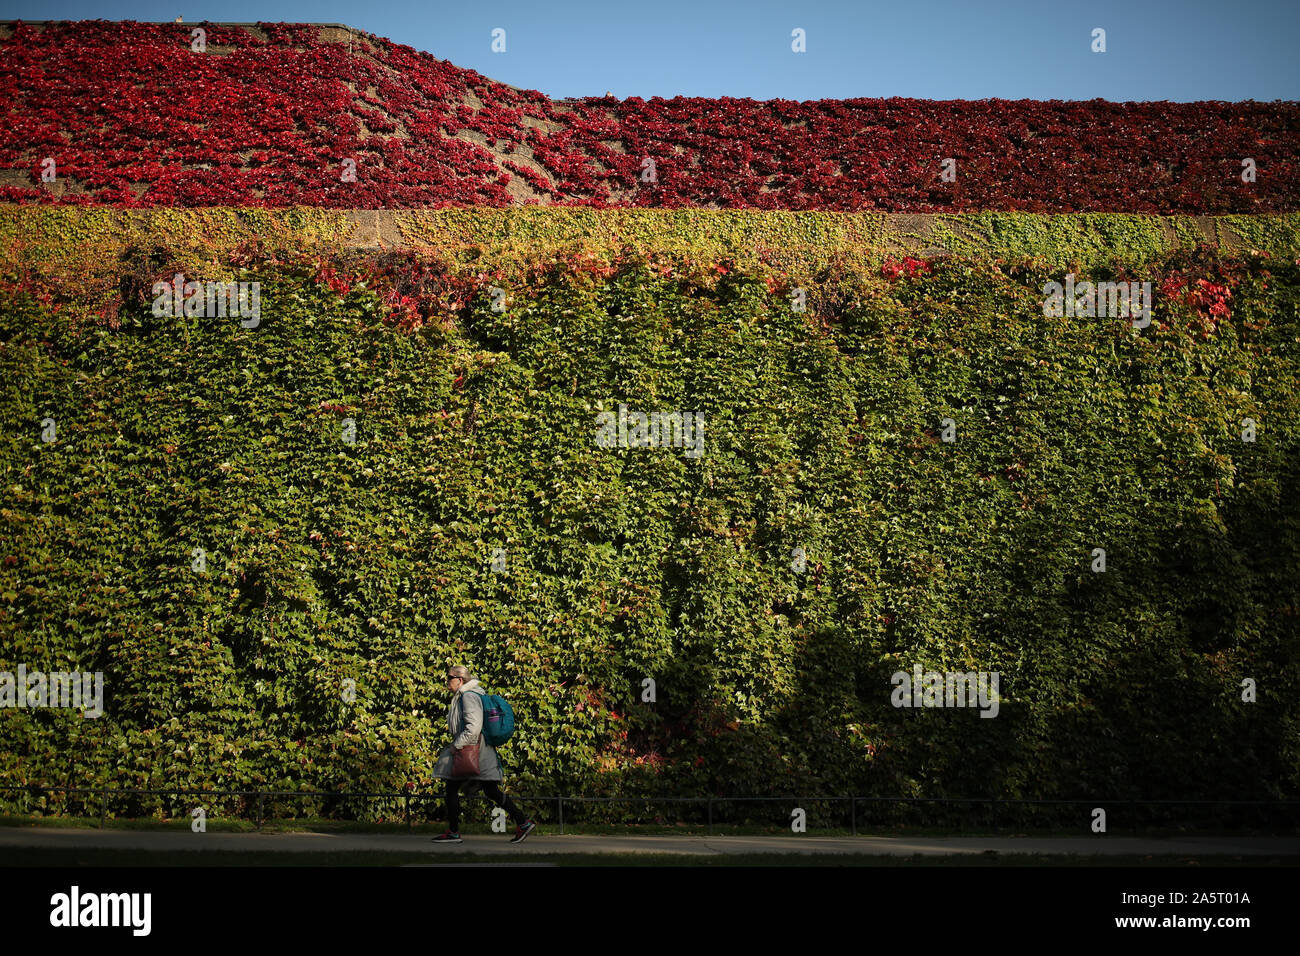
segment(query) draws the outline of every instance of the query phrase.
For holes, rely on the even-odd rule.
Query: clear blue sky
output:
[[[349,24],[517,86],[539,90],[555,98],[592,95],[733,97],[808,99],[898,96],[940,99],[1020,98],[1078,100],[1300,100],[1300,70],[1296,49],[1300,34],[1300,0],[912,0],[886,3],[873,0],[725,0],[457,0],[346,0],[231,2],[192,0],[85,2],[81,0],[0,0],[0,19],[66,19],[333,22]],[[1107,53],[1089,51],[1094,27],[1106,29]],[[806,30],[807,53],[791,52],[791,30]],[[491,31],[505,28],[507,52],[491,53]]]

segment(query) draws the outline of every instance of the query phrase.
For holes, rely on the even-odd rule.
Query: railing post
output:
[[[713,834],[713,799],[710,795],[708,799],[708,814],[707,818],[708,822],[708,833],[711,837]]]
[[[558,796],[559,810],[559,820],[560,834],[563,835],[564,831],[563,799],[563,795]]]
[[[257,827],[260,831],[263,823],[264,799],[264,794],[259,791],[258,794]]]
[[[851,817],[852,835],[857,836],[856,819],[856,796],[850,796],[851,808]]]
[[[108,791],[106,787],[101,794],[101,803],[100,826],[101,829],[105,828],[106,808],[107,795]]]
[[[410,793],[408,790],[405,794],[405,805],[406,821],[409,832],[412,828],[412,823],[410,805]]]

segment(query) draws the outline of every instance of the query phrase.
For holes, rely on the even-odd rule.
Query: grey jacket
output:
[[[435,764],[432,775],[435,779],[473,779],[485,781],[503,781],[502,769],[495,751],[481,736],[483,724],[483,692],[477,680],[472,680],[464,684],[449,704],[447,724],[454,741],[442,750]],[[475,777],[453,777],[452,770],[455,750],[474,743],[476,737],[480,745],[479,765],[480,773]],[[462,700],[464,720],[461,715]]]

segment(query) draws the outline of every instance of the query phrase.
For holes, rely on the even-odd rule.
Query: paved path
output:
[[[1184,837],[1164,839],[1105,836],[1050,838],[1024,837],[953,837],[681,836],[562,835],[537,831],[523,844],[511,845],[506,835],[471,835],[461,845],[432,845],[429,835],[301,833],[212,833],[0,827],[0,848],[21,847],[66,848],[101,848],[164,851],[215,850],[249,852],[366,852],[387,851],[520,856],[544,854],[645,853],[716,855],[764,853],[914,855],[1026,854],[1241,856],[1300,855],[1300,837]]]

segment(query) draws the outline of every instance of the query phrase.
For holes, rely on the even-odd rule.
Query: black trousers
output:
[[[509,796],[503,792],[499,783],[494,781],[446,780],[446,799],[450,831],[459,833],[460,803],[460,791],[463,784],[476,783],[480,785],[484,794],[495,803],[506,810],[518,827],[527,822],[527,818]]]

